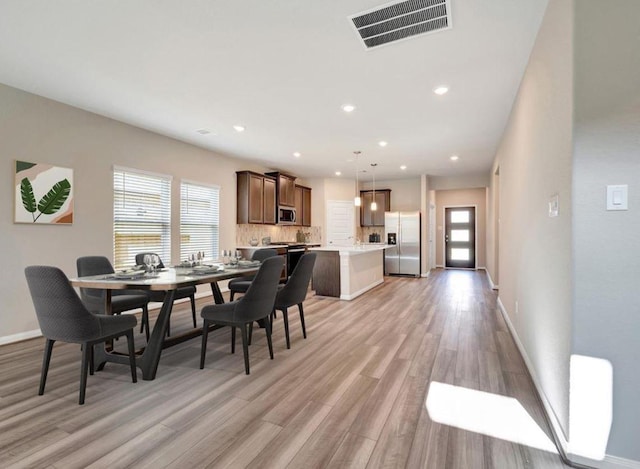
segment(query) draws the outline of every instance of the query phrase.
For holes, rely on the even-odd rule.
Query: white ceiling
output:
[[[289,171],[301,177],[331,176],[338,169],[348,178],[356,172],[351,151],[362,150],[361,165],[377,162],[376,177],[393,179],[413,174],[453,176],[488,170],[505,125],[548,0],[451,0],[453,28],[365,51],[347,16],[385,4],[379,0],[234,0],[109,0],[0,0],[0,82],[225,154],[249,159],[269,167]],[[431,90],[444,83],[451,91],[442,97]],[[358,107],[351,115],[340,110],[346,102]],[[245,124],[246,132],[233,131],[233,124]],[[211,129],[210,135],[200,135],[196,129]],[[454,153],[461,157],[457,164],[448,159]],[[377,145],[379,139],[390,142],[385,149]],[[291,155],[296,151],[303,153],[299,159]]]

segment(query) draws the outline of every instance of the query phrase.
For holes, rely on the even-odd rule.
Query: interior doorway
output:
[[[326,205],[326,243],[329,245],[335,245],[342,246],[353,245],[355,241],[355,214],[353,201],[343,201],[329,200]]]
[[[445,207],[445,268],[461,268],[476,269],[476,207],[468,206],[466,207]]]

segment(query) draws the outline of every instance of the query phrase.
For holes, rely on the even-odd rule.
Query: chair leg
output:
[[[303,338],[305,339],[307,338],[305,325],[304,316],[303,307],[302,303],[299,303],[298,306],[300,318],[303,334]]]
[[[93,344],[89,346],[89,373],[90,375],[94,375],[95,371],[94,364],[94,348]]]
[[[89,344],[85,343],[82,346],[81,376],[80,384],[79,397],[79,404],[83,405],[85,401],[86,386],[87,380],[88,369],[90,352],[90,348]]]
[[[126,336],[128,347],[130,367],[131,368],[132,382],[135,383],[137,382],[137,376],[135,354],[135,347],[134,343],[133,330],[128,330]]]
[[[270,321],[266,321],[265,329],[266,333],[270,357],[273,361],[274,356],[273,351],[272,339],[271,335],[272,329]]]
[[[52,349],[55,341],[56,340],[46,339],[45,347],[43,356],[43,360],[39,390],[38,394],[43,395],[45,387],[49,366],[52,353]]]
[[[197,328],[196,314],[195,297],[196,296],[192,295],[190,297],[191,308],[192,312],[193,324],[194,328]]]
[[[286,345],[287,349],[290,349],[290,339],[289,332],[288,313],[287,309],[286,307],[282,309],[284,325],[285,329]]]
[[[234,295],[235,293],[232,289],[230,292],[230,301],[233,301],[234,299]]]
[[[231,353],[234,354],[235,352],[236,333],[236,329],[235,326],[231,326]]]
[[[249,330],[248,341],[248,345],[251,345],[252,341],[253,325],[253,320],[250,324],[249,322]]]
[[[204,369],[206,351],[208,334],[209,327],[209,323],[207,320],[203,320],[203,324],[202,343],[201,350],[200,369]]]
[[[247,324],[241,324],[241,333],[242,337],[243,349],[245,367],[245,371],[248,376],[250,374],[249,363],[248,337],[247,328]]]

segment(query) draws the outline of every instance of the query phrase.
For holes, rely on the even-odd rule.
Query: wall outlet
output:
[[[517,300],[515,302],[515,314],[518,314],[519,312],[519,304]]]

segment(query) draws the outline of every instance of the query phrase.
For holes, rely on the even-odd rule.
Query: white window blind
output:
[[[219,187],[206,185],[182,180],[181,185],[180,240],[180,259],[185,260],[202,251],[207,259],[218,258],[219,240]]]
[[[142,252],[154,252],[158,254],[165,265],[170,265],[170,257],[171,177],[116,167],[114,171],[114,268],[119,269],[135,266],[135,254]]]

